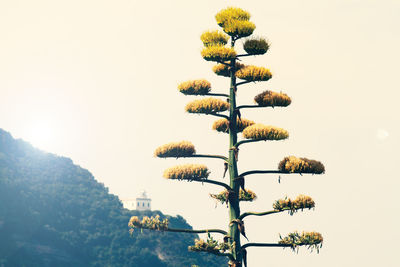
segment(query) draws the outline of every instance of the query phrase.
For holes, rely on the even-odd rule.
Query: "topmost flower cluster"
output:
[[[217,13],[215,17],[217,22],[219,26],[221,26],[224,32],[236,39],[243,37],[246,37],[252,34],[255,28],[255,24],[249,21],[250,17],[250,13],[239,8],[229,7]]]

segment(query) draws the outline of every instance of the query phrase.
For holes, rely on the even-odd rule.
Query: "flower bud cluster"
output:
[[[197,239],[196,238],[194,246],[189,246],[189,250],[192,251],[203,252],[207,252],[216,254],[223,253],[230,248],[229,244],[224,242],[221,243],[211,237],[210,237],[206,240],[201,239]]]
[[[160,216],[156,215],[155,217],[150,217],[146,216],[141,219],[143,220],[141,220],[136,216],[132,216],[129,221],[128,225],[132,230],[135,228],[148,229],[153,230],[164,231],[168,229],[168,226],[169,222],[167,218],[163,220],[160,220]]]
[[[229,133],[229,121],[226,119],[219,119],[213,123],[212,129],[215,130],[219,132]],[[256,123],[252,121],[245,119],[238,119],[240,118],[237,119],[236,130],[238,132],[242,132],[245,128],[254,124]]]
[[[186,95],[206,95],[211,89],[211,83],[206,80],[202,79],[200,80],[192,80],[180,83],[178,86],[178,90],[182,93]]]
[[[239,8],[230,7],[220,11],[215,17],[217,22],[219,26],[221,26],[225,33],[237,39],[239,38],[246,37],[252,34],[255,29],[255,24],[249,21],[250,17],[249,13]]]
[[[223,204],[226,203],[228,203],[229,199],[234,193],[233,191],[224,190],[218,194],[210,194],[210,196]],[[250,201],[250,202],[256,199],[257,198],[256,194],[252,191],[247,189],[248,190],[244,190],[240,189],[239,192],[239,201]]]
[[[180,142],[173,142],[163,145],[159,147],[155,150],[154,155],[161,158],[170,157],[177,157],[175,158],[182,157],[187,157],[192,155],[196,153],[194,145],[191,142],[187,141],[182,141]]]
[[[263,38],[250,38],[245,41],[243,45],[243,48],[248,54],[253,55],[260,55],[264,54],[268,51],[269,47],[269,43]]]
[[[267,90],[255,96],[254,100],[259,106],[266,107],[270,106],[273,107],[278,106],[285,107],[291,104],[291,100],[289,96],[283,93],[279,93]]]
[[[259,140],[280,140],[288,138],[289,134],[286,130],[277,127],[264,125],[262,124],[255,124],[248,127],[243,130],[243,134],[244,138],[248,139]]]
[[[272,74],[269,69],[262,67],[255,66],[251,65],[242,68],[236,72],[236,77],[248,81],[266,81],[272,78]]]
[[[201,40],[206,47],[213,45],[226,45],[229,39],[229,36],[228,36],[222,32],[218,31],[205,31],[200,37]]]
[[[292,233],[290,233],[285,237],[284,238],[280,237],[279,245],[280,244],[290,245],[293,250],[294,250],[298,249],[298,246],[307,246],[307,248],[312,250],[315,249],[319,252],[319,250],[322,246],[323,238],[321,234],[317,232],[304,232],[300,233],[296,231]]]
[[[207,179],[209,175],[209,172],[207,166],[200,164],[186,164],[184,165],[180,165],[169,168],[165,170],[163,176],[168,179],[187,180],[191,181],[189,180]]]
[[[187,112],[192,113],[202,113],[207,114],[225,111],[229,109],[229,105],[230,104],[225,101],[215,98],[213,98],[209,97],[211,98],[206,98],[198,100],[195,100],[187,104],[185,108]]]
[[[306,208],[310,209],[315,207],[315,203],[311,197],[303,195],[299,195],[296,199],[292,200],[290,198],[280,199],[276,201],[273,205],[274,210],[282,211],[283,210],[288,209],[291,216],[292,215],[293,215],[296,211],[300,209],[302,210]]]
[[[325,172],[325,168],[323,164],[320,162],[315,160],[311,160],[306,158],[298,158],[294,156],[289,156],[287,157],[286,157],[279,163],[278,168],[280,171],[288,173],[302,173],[321,174]]]

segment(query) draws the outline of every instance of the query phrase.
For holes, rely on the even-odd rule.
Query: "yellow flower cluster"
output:
[[[245,37],[250,35],[254,32],[255,27],[254,23],[250,22],[249,23],[250,15],[248,12],[238,8],[229,7],[229,8],[220,11],[215,17],[217,22],[219,26],[221,26],[226,33],[231,36],[237,38]]]
[[[219,119],[213,123],[212,129],[217,131],[220,132],[229,133],[229,121],[226,119]],[[252,121],[245,119],[241,118],[243,119],[237,119],[237,127],[236,131],[238,132],[242,132],[245,128],[254,124],[256,123]]]
[[[268,51],[269,47],[269,43],[263,38],[252,38],[246,40],[243,45],[243,48],[248,54],[253,55],[260,55],[264,54]]]
[[[212,70],[213,70],[213,72],[220,76],[229,77],[230,77],[230,66],[223,64],[218,64],[214,66]],[[235,67],[236,71],[246,66],[237,62],[236,62],[236,66]],[[225,63],[227,63],[226,61]]]
[[[254,101],[260,106],[264,107],[271,106],[271,107],[280,106],[285,107],[291,104],[291,98],[287,95],[283,93],[279,93],[267,90],[256,96],[255,95]]]
[[[180,83],[178,86],[178,90],[182,93],[186,95],[204,95],[208,93],[211,89],[211,83],[206,80],[202,79],[200,80],[192,80]]]
[[[251,202],[257,198],[256,194],[252,191],[248,189],[246,190],[244,190],[240,189],[239,194],[239,201],[249,201]]]
[[[302,210],[306,208],[310,209],[315,207],[315,203],[311,197],[303,195],[299,195],[295,200],[291,200],[290,198],[280,199],[276,201],[273,205],[274,210],[276,210],[281,211],[285,209],[289,209],[290,216],[291,215],[293,215],[296,211],[300,209]]]
[[[225,22],[232,20],[249,20],[250,18],[250,13],[239,8],[231,7],[227,7],[229,8],[224,9],[217,13],[215,17],[217,22],[219,26],[224,26]]]
[[[187,104],[185,108],[186,111],[190,113],[203,113],[207,114],[225,111],[229,109],[229,103],[225,101],[215,98],[213,98],[209,97],[211,98],[206,98],[198,100],[193,101]]]
[[[288,138],[289,135],[287,131],[281,128],[259,124],[255,124],[248,127],[243,130],[243,134],[244,138],[248,139],[259,140],[280,140]]]
[[[156,217],[149,217],[145,216],[140,222],[140,219],[136,216],[132,216],[129,221],[128,226],[133,229],[136,228],[146,229],[162,231],[167,230],[169,222],[167,218],[161,221],[159,215],[154,216]]]
[[[177,157],[175,158],[181,157],[185,157],[193,155],[196,151],[194,145],[190,142],[186,141],[182,141],[180,142],[173,142],[163,145],[159,147],[155,150],[154,155],[161,158],[170,157]]]
[[[280,244],[292,245],[291,246],[291,247],[294,251],[298,246],[303,246],[303,245],[307,246],[307,248],[312,250],[315,249],[319,252],[319,250],[322,246],[323,238],[321,234],[317,232],[305,232],[299,233],[296,231],[292,233],[290,233],[285,237],[284,238],[280,237],[279,245]]]
[[[207,179],[209,175],[209,172],[207,166],[200,164],[187,164],[183,165],[180,165],[169,168],[165,170],[163,176],[168,179],[189,180]]]
[[[216,254],[223,253],[230,248],[229,244],[224,242],[220,243],[216,240],[215,240],[210,236],[207,240],[207,241],[200,239],[195,239],[195,245],[193,246],[189,246],[189,251],[202,252],[207,252]]]
[[[306,158],[298,158],[294,156],[289,156],[287,157],[286,157],[279,163],[278,168],[280,171],[288,173],[302,173],[321,174],[325,172],[325,168],[323,164],[320,162],[315,160],[311,160]]]
[[[203,33],[200,38],[203,43],[205,47],[212,45],[226,45],[229,39],[229,36],[228,36],[222,32],[218,31],[207,31]]]
[[[271,72],[266,68],[262,67],[252,66],[254,65],[250,65],[242,68],[236,72],[236,77],[248,81],[265,81],[269,80],[272,76]]]
[[[236,51],[232,48],[226,47],[222,45],[212,45],[204,48],[201,52],[202,57],[206,60],[209,61],[213,61],[222,62],[231,60],[235,58],[237,54],[236,55]]]
[[[234,193],[233,192],[233,191],[224,190],[218,194],[210,194],[210,197],[215,199],[219,201],[223,204],[223,203],[227,203],[228,205],[229,198],[232,198]],[[247,189],[248,190],[244,190],[240,189],[239,192],[239,201],[249,201],[251,202],[257,198],[256,194],[252,191]]]
[[[225,21],[223,28],[224,32],[233,37],[238,38],[246,37],[251,35],[254,31],[256,27],[255,24],[249,21],[243,20],[231,20],[226,22]]]

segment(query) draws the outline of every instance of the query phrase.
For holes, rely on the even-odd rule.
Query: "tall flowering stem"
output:
[[[230,182],[230,186],[233,190],[233,197],[229,198],[229,220],[232,221],[238,219],[240,215],[239,194],[240,184],[236,177],[238,177],[238,170],[236,158],[237,158],[235,146],[237,142],[237,121],[236,98],[236,93],[237,89],[236,82],[236,58],[230,61],[230,94],[229,101],[230,99],[229,120],[229,157],[228,162]],[[232,253],[234,258],[236,262],[242,262],[242,257],[240,241],[240,232],[238,228],[238,224],[230,224],[229,229],[229,233],[231,245],[233,249]],[[231,40],[231,47],[234,48],[235,42],[234,37]]]
[[[229,91],[218,93],[211,92],[211,83],[203,79],[186,81],[178,85],[178,89],[183,95],[202,96],[216,96],[191,101],[185,108],[188,113],[211,115],[222,118],[216,121],[212,127],[216,131],[229,134],[229,145],[227,149],[228,155],[219,155],[197,154],[193,144],[187,141],[169,143],[156,149],[155,156],[161,158],[212,158],[222,160],[224,169],[222,178],[229,172],[229,181],[224,182],[208,179],[210,172],[206,165],[198,164],[191,164],[179,165],[165,170],[164,175],[166,179],[217,185],[226,189],[218,194],[210,194],[211,197],[222,203],[227,205],[229,218],[227,225],[227,231],[218,229],[195,230],[170,228],[167,220],[161,220],[157,217],[153,218],[144,217],[141,221],[137,217],[133,217],[128,225],[132,228],[142,228],[151,230],[208,234],[208,239],[197,239],[194,245],[189,247],[191,251],[211,253],[220,256],[228,257],[230,267],[247,267],[247,248],[254,247],[289,247],[297,252],[299,246],[304,246],[318,251],[323,241],[322,235],[317,232],[293,232],[276,243],[254,243],[249,241],[245,244],[241,244],[241,235],[248,240],[245,230],[245,224],[243,220],[249,216],[256,217],[274,214],[286,211],[291,215],[306,209],[312,209],[316,206],[314,200],[310,196],[300,195],[294,199],[287,198],[276,200],[273,204],[273,210],[261,212],[247,212],[241,213],[240,206],[241,200],[250,202],[256,200],[256,194],[246,188],[245,183],[247,177],[256,174],[268,175],[273,174],[321,174],[325,172],[324,165],[319,161],[291,156],[285,157],[278,165],[276,170],[251,170],[244,172],[239,175],[237,162],[239,157],[239,146],[248,143],[267,141],[281,141],[289,138],[289,133],[284,129],[274,126],[257,123],[241,117],[241,110],[249,108],[263,108],[286,107],[290,105],[292,100],[289,96],[281,92],[265,91],[255,96],[254,101],[256,105],[237,105],[238,87],[253,82],[265,82],[272,78],[272,74],[268,68],[243,64],[241,59],[248,56],[261,55],[267,52],[270,44],[263,38],[257,38],[251,37],[243,42],[243,49],[247,54],[237,54],[235,44],[238,39],[250,36],[255,29],[255,24],[249,21],[250,13],[239,8],[229,7],[219,12],[215,18],[222,31],[206,31],[200,36],[205,48],[200,52],[204,60],[216,62],[213,71],[218,75],[230,79]],[[224,234],[223,241],[216,241],[209,233]],[[238,133],[242,133],[242,138],[238,140]]]

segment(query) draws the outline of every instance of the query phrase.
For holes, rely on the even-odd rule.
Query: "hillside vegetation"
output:
[[[110,266],[114,267],[123,266],[175,267],[196,265],[203,266],[222,266],[224,261],[218,257],[188,252],[188,247],[197,236],[183,233],[178,234],[170,233],[159,234],[146,231],[134,231],[131,237],[127,224],[131,216],[154,216],[158,214],[163,218],[169,217],[171,227],[192,229],[181,216],[172,217],[164,215],[158,211],[137,212],[124,209],[116,196],[108,193],[108,189],[96,180],[90,172],[74,164],[70,159],[43,152],[20,140],[16,140],[8,133],[0,129],[0,267],[17,266]]]

